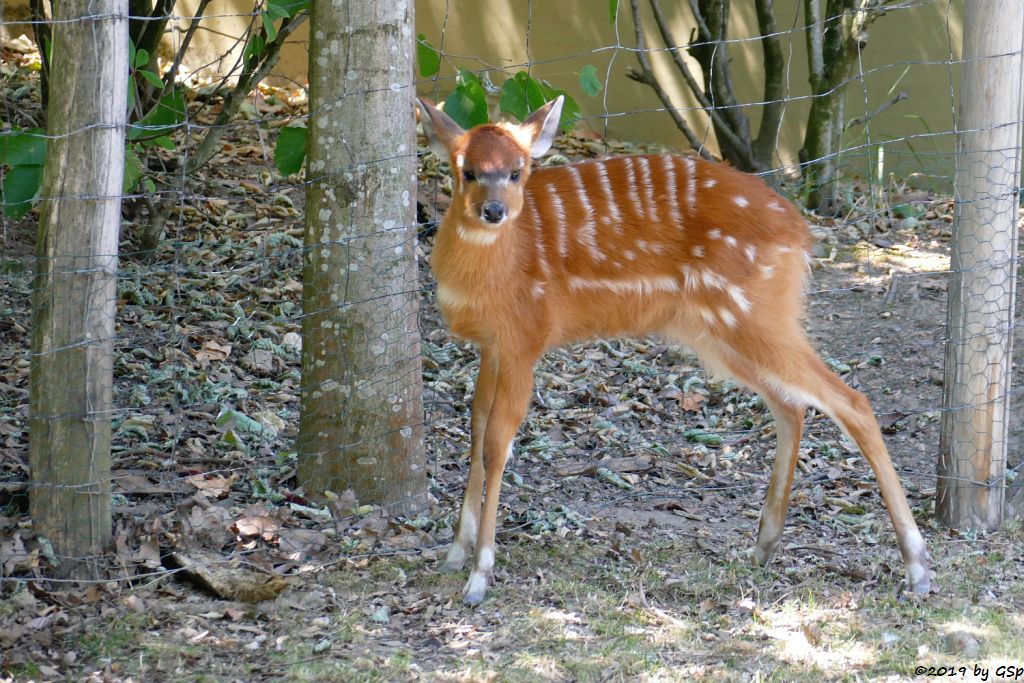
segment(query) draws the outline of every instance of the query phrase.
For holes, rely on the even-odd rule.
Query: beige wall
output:
[[[627,69],[638,65],[631,48],[636,42],[628,0],[621,0],[617,25],[609,25],[605,0],[491,0],[483,3],[464,0],[418,0],[417,25],[431,43],[450,54],[443,76],[450,76],[455,68],[503,67],[512,72],[530,63],[532,73],[577,94],[589,127],[615,137],[661,143],[685,149],[686,142],[665,113],[653,91],[624,77]],[[952,129],[952,69],[947,63],[960,57],[962,3],[942,0],[891,13],[874,23],[861,70],[866,75],[850,86],[846,113],[852,118],[870,112],[901,90],[910,96],[870,122],[870,128],[853,130],[846,144],[862,148],[852,156],[867,157],[865,145]],[[785,53],[790,56],[789,97],[796,99],[788,106],[778,148],[783,162],[792,164],[802,141],[808,89],[804,34],[789,30],[803,25],[802,0],[777,0],[774,6]],[[920,162],[911,154],[911,146],[931,173],[949,174],[951,139],[943,135],[887,145],[886,165],[899,163],[901,175],[915,171]],[[760,44],[753,41],[730,45],[735,81],[741,102],[759,102],[762,90]],[[695,108],[696,104],[676,75],[665,54],[654,65],[678,107]],[[732,2],[733,37],[737,40],[757,35],[756,17],[750,2]],[[576,79],[580,68],[589,63],[608,76],[607,89],[596,99],[581,94]],[[683,2],[662,2],[677,40],[687,40],[691,31],[690,13]],[[424,87],[442,98],[452,86],[448,79]],[[687,116],[701,131],[707,128],[697,110]],[[755,123],[760,118],[757,105],[746,110]],[[941,150],[941,159],[929,159],[927,152]],[[652,39],[650,45],[660,47],[661,43]]]
[[[442,100],[453,86],[452,76],[457,68],[495,68],[491,79],[500,85],[503,75],[525,68],[574,94],[583,109],[586,127],[611,136],[683,148],[687,146],[651,90],[625,78],[626,69],[638,65],[630,48],[636,44],[628,0],[621,0],[618,21],[613,27],[608,20],[606,0],[417,0],[417,29],[446,54],[440,79],[420,84],[421,92]],[[921,170],[941,175],[950,173],[952,141],[949,135],[927,137],[930,132],[947,133],[952,129],[954,61],[960,57],[962,0],[934,0],[882,17],[873,26],[861,70],[865,76],[849,86],[847,114],[852,118],[874,110],[895,92],[906,91],[910,97],[847,136],[848,160],[863,170],[878,144],[886,141],[886,166],[902,176]],[[803,25],[802,0],[775,0],[777,22],[790,63],[788,105],[778,150],[783,163],[792,163],[801,144],[807,92],[805,52],[802,33],[789,30]],[[211,76],[236,62],[250,9],[243,0],[213,0],[196,38],[189,66]],[[741,101],[749,103],[760,101],[760,45],[753,41],[730,45],[735,80]],[[303,28],[285,51],[277,71],[279,82],[305,83],[307,31]],[[734,37],[739,40],[758,34],[751,2],[735,0],[732,19]],[[666,55],[656,56],[656,68],[679,107],[694,108],[695,103],[674,76]],[[585,64],[593,64],[608,84],[596,99],[580,93],[577,75]],[[683,2],[663,2],[677,40],[686,40],[690,34],[690,15]],[[175,13],[188,17],[198,0],[180,0]],[[703,130],[707,128],[699,111],[691,110],[687,117]],[[187,25],[183,19],[168,42],[178,39]],[[8,1],[8,9],[25,4],[25,0]],[[747,109],[756,124],[758,106]],[[927,136],[893,143],[908,136]],[[709,135],[708,145],[714,150],[713,135]]]

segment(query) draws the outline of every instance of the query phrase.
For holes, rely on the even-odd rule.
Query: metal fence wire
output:
[[[421,147],[384,160],[347,148],[351,167],[419,169],[416,224],[389,224],[312,243],[304,237],[308,186],[322,179],[321,169],[282,173],[282,138],[313,127],[322,111],[309,112],[304,70],[276,58],[307,49],[306,26],[296,19],[282,53],[260,63],[259,49],[269,43],[264,6],[206,14],[207,1],[192,15],[179,2],[166,17],[130,17],[131,22],[164,22],[167,37],[147,62],[135,52],[131,75],[134,101],[180,103],[180,110],[135,117],[125,154],[132,178],[122,196],[113,337],[67,342],[97,348],[112,343],[112,408],[31,416],[34,275],[41,267],[88,288],[95,279],[73,258],[40,263],[39,210],[68,198],[44,197],[16,218],[15,186],[42,174],[43,159],[4,151],[5,214],[0,229],[0,571],[5,578],[41,577],[54,562],[85,559],[97,567],[95,578],[131,580],[232,557],[260,570],[296,571],[306,563],[413,550],[430,554],[449,541],[468,466],[469,406],[479,360],[473,346],[451,338],[438,312],[429,267],[434,232],[451,194],[448,163]],[[944,0],[894,3],[873,27],[892,36],[926,33],[910,27],[923,16],[942,39],[883,63],[886,45],[868,42],[843,80],[845,125],[830,156],[838,175],[836,212],[804,212],[815,238],[807,322],[815,346],[839,374],[870,397],[912,504],[933,511],[941,439],[954,437],[985,448],[1002,438],[1001,465],[965,478],[1002,489],[1006,501],[1019,509],[1024,376],[1011,359],[1019,351],[1022,304],[1011,295],[1018,272],[1020,113],[992,125],[1009,132],[1001,146],[957,156],[957,94],[967,64],[961,57],[962,5]],[[773,446],[770,416],[760,401],[736,385],[707,375],[688,352],[657,339],[585,341],[547,354],[537,369],[534,404],[520,432],[504,505],[504,533],[584,533],[587,519],[620,507],[699,498],[725,520],[756,510],[767,484]],[[471,30],[481,9],[448,0],[423,0],[417,4],[417,30],[440,59],[441,71],[394,84],[411,102],[415,91],[442,102],[473,73],[499,110],[501,84],[519,72],[568,92],[580,106],[579,120],[543,164],[651,149],[695,153],[670,121],[670,109],[685,119],[710,155],[722,153],[705,109],[667,70],[671,56],[649,22],[645,52],[672,98],[670,107],[624,73],[640,67],[631,16],[622,2],[616,19],[590,16],[598,3],[509,3],[487,8],[521,30]],[[345,290],[335,306],[367,318],[387,312],[395,296],[418,291],[419,319],[398,318],[395,339],[418,327],[420,344],[414,359],[382,354],[378,367],[350,368],[344,378],[324,379],[349,388],[344,401],[324,407],[336,421],[355,420],[364,400],[381,406],[406,389],[389,384],[391,363],[422,370],[422,417],[360,438],[386,441],[409,429],[423,434],[428,490],[383,510],[357,498],[345,482],[319,481],[328,504],[312,500],[296,483],[299,444],[304,319],[302,291],[323,274],[310,271],[314,250],[355,272],[373,268],[377,248],[404,255],[418,270],[382,271],[369,290]],[[106,482],[46,481],[29,469],[30,422],[45,435],[48,419],[110,425],[112,538],[108,550],[94,558],[60,558],[33,532],[28,499],[42,488],[72,485],[103,499]],[[775,35],[783,42],[787,88],[768,173],[793,202],[807,199],[800,177],[799,137],[811,99],[801,52],[808,26],[796,3],[777,3]],[[39,95],[42,57],[30,37],[61,31],[59,23],[23,16],[4,20],[0,90],[5,138],[43,128],[48,112]],[[842,434],[811,412],[802,445],[797,496],[826,496],[838,477],[872,478]],[[750,85],[737,102],[715,110],[761,117],[761,35],[737,20],[727,42],[709,46],[728,53],[736,82]],[[950,332],[959,315],[946,307],[953,287],[964,302],[983,301],[988,317],[968,319],[969,339]],[[978,223],[1005,228],[982,237],[964,235],[954,248],[954,223],[970,202]],[[946,388],[946,353],[957,346],[970,396]],[[357,106],[375,94],[354,79],[333,106]],[[1002,431],[980,426],[977,405],[989,406]],[[175,49],[192,40],[204,50],[178,64]],[[587,95],[580,74],[589,64],[601,91]],[[1020,65],[1020,46],[1010,54],[978,58]],[[552,22],[551,13],[574,17],[575,32]],[[682,37],[689,9],[671,17]],[[96,15],[80,22],[122,22],[124,17]],[[260,85],[232,95],[239,77]],[[326,460],[360,444],[339,442]],[[982,190],[954,194],[954,180]],[[54,136],[35,132],[36,144],[54,144]],[[172,67],[176,81],[154,85]],[[958,482],[970,468],[948,468]],[[103,122],[66,133],[80,137]],[[363,345],[389,341],[353,336]]]

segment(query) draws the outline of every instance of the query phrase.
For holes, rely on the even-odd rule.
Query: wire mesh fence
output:
[[[147,580],[155,573],[230,565],[283,574],[335,559],[410,551],[432,554],[449,541],[467,464],[469,408],[478,362],[475,350],[446,332],[428,265],[437,223],[450,200],[449,164],[420,147],[378,157],[331,136],[313,139],[344,152],[330,180],[336,192],[355,173],[403,174],[417,161],[416,222],[351,212],[311,242],[303,217],[326,207],[306,204],[323,169],[287,173],[285,137],[328,116],[326,109],[359,106],[379,92],[351,71],[348,86],[326,107],[309,112],[304,68],[277,62],[284,44],[304,52],[303,11],[279,4],[211,14],[203,1],[193,17],[179,10],[131,21],[166,20],[176,41],[144,59],[133,44],[126,160],[113,336],[112,408],[45,417],[111,425],[112,549],[93,559],[97,579]],[[813,340],[835,371],[870,397],[914,505],[932,509],[942,421],[961,408],[943,397],[950,253],[956,202],[953,184],[962,10],[955,2],[894,2],[874,26],[899,37],[920,17],[930,18],[942,39],[886,59],[874,40],[861,47],[843,87],[844,123],[829,154],[837,177],[833,211],[804,213],[815,236],[807,321]],[[585,534],[588,519],[622,508],[665,508],[698,497],[723,520],[754,510],[768,482],[772,419],[756,396],[705,373],[683,349],[646,339],[587,342],[549,352],[539,365],[532,408],[511,466],[521,495],[505,501],[505,534]],[[723,129],[711,123],[696,95],[666,75],[671,53],[658,41],[647,9],[647,52],[637,52],[635,26],[624,2],[612,20],[579,2],[572,41],[546,2],[481,8],[439,1],[418,3],[417,30],[442,67],[433,77],[405,75],[390,86],[412,101],[415,90],[441,102],[475,76],[491,110],[500,110],[509,80],[568,92],[579,105],[579,119],[544,164],[655,149],[694,154],[668,110],[682,116],[705,154],[721,157]],[[40,487],[77,486],[40,480],[29,468],[31,379],[33,275],[41,265],[74,277],[83,271],[73,262],[39,263],[38,210],[63,198],[40,197],[33,210],[14,218],[16,183],[43,176],[40,151],[54,139],[40,131],[49,113],[38,95],[42,56],[19,32],[60,31],[59,23],[31,19],[5,22],[3,87],[5,204],[0,293],[0,423],[3,576],[42,577],[59,558],[32,532],[28,500]],[[327,502],[314,499],[295,476],[303,457],[330,460],[372,444],[415,439],[423,431],[428,489],[375,508],[349,491],[352,481],[316,481]],[[799,159],[800,135],[812,97],[797,56],[812,24],[795,8],[777,13],[773,36],[782,40],[785,80],[780,129],[768,131],[770,175],[784,195],[801,204],[809,198],[799,171],[820,158]],[[332,427],[355,420],[369,399],[377,413],[421,400],[388,383],[395,367],[422,367],[422,421],[403,408],[389,427],[315,453],[300,445],[301,405],[322,405]],[[810,419],[800,461],[815,505],[836,505],[850,478],[870,477],[838,430]],[[379,349],[366,366],[304,386],[318,359],[307,347],[311,324],[333,326],[342,312],[354,330],[376,315],[394,321],[393,338],[352,333],[338,342]],[[727,52],[737,83],[749,84],[735,103],[712,103],[723,118],[742,114],[759,123],[766,110],[757,23],[744,15],[726,41],[691,46]],[[1006,499],[1020,501],[1021,379],[1019,369],[1004,358],[1005,371],[985,396],[994,406],[1007,395]],[[214,71],[175,52],[215,21],[240,20],[241,33],[222,36]],[[1004,290],[1018,269],[1015,235],[1001,242],[974,244],[971,269],[1001,265]],[[989,150],[974,175],[1019,173],[1019,135],[1011,150]],[[671,97],[668,104],[624,75],[645,55]],[[303,286],[314,289],[332,263],[345,269],[318,308],[303,310]],[[1005,292],[995,305],[1007,338],[1021,326],[1022,306]],[[410,315],[418,317],[418,355],[400,360],[384,350],[408,338]],[[420,311],[387,318],[395,300],[413,291]],[[867,517],[844,531],[851,538],[889,523]],[[1017,187],[997,208],[1017,226]],[[11,151],[18,135],[31,135],[34,152],[21,158]],[[680,7],[670,19],[680,37],[693,21]],[[475,13],[506,13],[499,32]],[[407,270],[373,270],[384,253]],[[333,197],[330,211],[343,211],[355,197]],[[338,59],[322,68],[345,69],[339,46]]]

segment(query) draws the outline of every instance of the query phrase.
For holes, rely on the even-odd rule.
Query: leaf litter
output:
[[[656,661],[695,678],[723,671],[724,651],[755,668],[763,665],[764,646],[755,646],[763,608],[826,575],[825,602],[840,610],[868,592],[893,592],[902,570],[887,516],[866,463],[823,416],[809,412],[783,546],[770,570],[752,575],[733,564],[750,544],[770,471],[775,429],[759,398],[703,372],[687,352],[654,339],[617,339],[583,343],[550,352],[538,367],[533,405],[509,466],[499,531],[502,554],[494,593],[479,611],[460,606],[461,576],[437,576],[433,566],[450,541],[467,468],[470,403],[479,362],[475,350],[448,337],[436,309],[429,270],[422,268],[421,318],[432,510],[416,519],[390,519],[344,490],[319,507],[295,490],[293,445],[298,421],[303,190],[301,184],[276,176],[250,126],[226,136],[225,150],[195,179],[204,194],[173,209],[170,232],[150,262],[135,259],[127,233],[119,282],[114,431],[114,550],[105,580],[71,591],[44,579],[53,550],[33,535],[27,513],[27,401],[32,218],[4,226],[4,286],[0,288],[0,448],[3,452],[0,535],[0,640],[3,671],[19,680],[145,680],[203,670],[214,680],[301,679],[309,661],[336,661],[341,676],[473,680],[494,678],[495,670],[549,672],[552,679],[605,678],[632,674],[594,649],[571,670],[572,655],[545,664],[535,649],[556,622],[561,639],[598,642],[610,628],[619,643],[633,643],[631,633],[657,633]],[[878,212],[862,212],[861,220],[815,221],[819,239],[808,319],[812,339],[835,370],[871,397],[914,508],[933,509],[945,294],[942,275],[917,273],[948,253],[950,202],[938,195],[907,194],[922,207],[912,230]],[[420,174],[421,263],[430,259],[431,223],[443,215],[450,189],[445,164],[425,154]],[[1021,607],[1020,555],[995,539],[988,547],[1006,555],[983,580],[1010,605]],[[635,146],[579,133],[561,138],[555,160],[642,151]],[[939,573],[960,562],[955,534],[922,517]],[[793,629],[815,647],[832,637],[824,625],[805,621]],[[264,88],[259,97],[280,111],[301,115],[283,93]],[[584,592],[568,578],[577,574],[592,587]]]

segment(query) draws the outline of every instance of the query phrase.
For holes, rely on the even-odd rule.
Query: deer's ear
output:
[[[530,155],[534,158],[538,158],[544,155],[551,147],[558,132],[564,98],[561,94],[555,99],[549,102],[529,116],[521,126],[530,141]]]
[[[423,98],[418,98],[418,104],[423,114],[420,119],[431,150],[442,159],[447,159],[451,153],[456,139],[466,132],[450,117]]]

